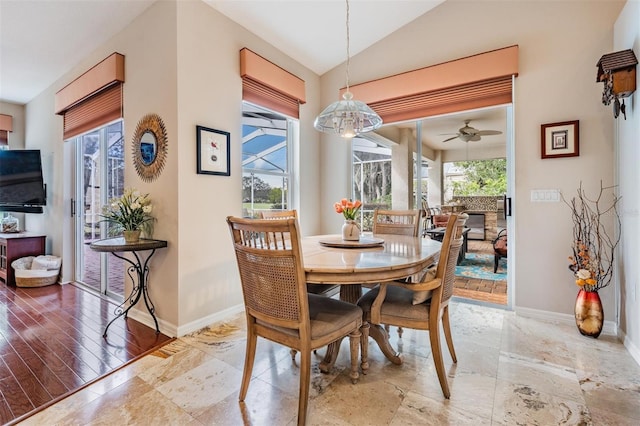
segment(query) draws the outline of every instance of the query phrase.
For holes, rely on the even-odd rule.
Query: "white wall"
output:
[[[202,2],[178,2],[178,60],[179,170],[177,185],[179,213],[179,242],[180,324],[187,330],[190,324],[208,325],[212,314],[242,304],[237,267],[225,218],[229,215],[241,215],[242,199],[241,147],[242,143],[241,113],[242,109],[242,83],[239,71],[239,51],[245,46],[304,80],[308,102],[300,107],[300,145],[295,154],[301,172],[297,183],[294,206],[299,209],[302,232],[307,235],[318,231],[317,218],[318,169],[318,134],[310,124],[318,108],[319,77]],[[232,165],[230,177],[195,174],[196,149],[195,136],[196,124],[230,132]]]
[[[621,198],[623,229],[618,261],[619,273],[617,277],[620,284],[619,291],[620,303],[619,324],[625,344],[638,363],[640,363],[640,286],[640,246],[638,242],[640,238],[640,196],[638,189],[640,182],[640,148],[638,143],[640,139],[640,114],[638,77],[640,71],[636,65],[636,92],[631,96],[624,99],[627,113],[626,121],[621,114],[616,121],[611,138],[616,141],[618,149],[616,161],[618,174],[619,190]],[[633,49],[636,57],[640,59],[640,1],[628,1],[616,22],[614,28],[614,43],[612,51]]]
[[[601,179],[606,184],[613,184],[612,112],[601,104],[602,85],[595,82],[597,60],[613,48],[613,24],[624,2],[523,1],[513,2],[491,1],[447,1],[425,15],[420,17],[370,48],[352,58],[350,71],[351,83],[355,84],[515,44],[519,45],[519,76],[516,80],[515,97],[515,178],[514,205],[516,246],[514,260],[515,304],[518,308],[572,315],[577,291],[567,263],[571,245],[571,223],[569,208],[561,203],[530,203],[530,191],[534,189],[557,189],[572,195],[582,180],[588,192],[598,187]],[[541,160],[540,149],[540,128],[541,124],[580,119],[580,157]],[[333,171],[323,175],[323,205],[328,205],[343,194],[345,174]],[[333,101],[339,88],[344,85],[344,68],[339,67],[322,76],[322,105]],[[339,163],[346,153],[333,138],[322,135],[322,164]],[[606,320],[615,319],[615,288],[607,288],[601,292]],[[334,216],[326,215],[323,224],[324,233],[337,229],[338,223]]]

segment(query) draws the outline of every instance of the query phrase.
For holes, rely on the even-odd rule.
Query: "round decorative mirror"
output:
[[[132,146],[134,163],[138,175],[144,180],[150,182],[157,178],[161,172],[164,165],[167,153],[167,141],[165,125],[160,117],[156,114],[147,114],[138,123],[133,138]]]
[[[142,163],[146,166],[150,165],[155,160],[156,156],[156,139],[154,133],[147,131],[143,133],[141,139],[140,148],[140,152]]]

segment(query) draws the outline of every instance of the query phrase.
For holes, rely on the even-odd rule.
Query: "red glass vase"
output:
[[[577,327],[581,334],[587,336],[597,338],[600,334],[603,328],[604,316],[601,300],[597,291],[590,292],[583,289],[580,289],[577,296],[575,307],[575,317]]]

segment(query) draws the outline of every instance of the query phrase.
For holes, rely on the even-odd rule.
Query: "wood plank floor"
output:
[[[0,280],[0,424],[11,424],[53,403],[142,356],[160,347],[173,339],[162,334],[156,334],[154,330],[132,319],[119,318],[109,327],[107,339],[102,337],[104,328],[113,317],[115,305],[86,290],[71,284],[49,286],[37,288],[20,288],[7,286]]]

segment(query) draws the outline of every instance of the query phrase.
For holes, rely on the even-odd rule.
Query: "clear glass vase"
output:
[[[18,218],[14,217],[9,213],[1,220],[0,230],[4,233],[8,233],[19,232],[19,222]]]

